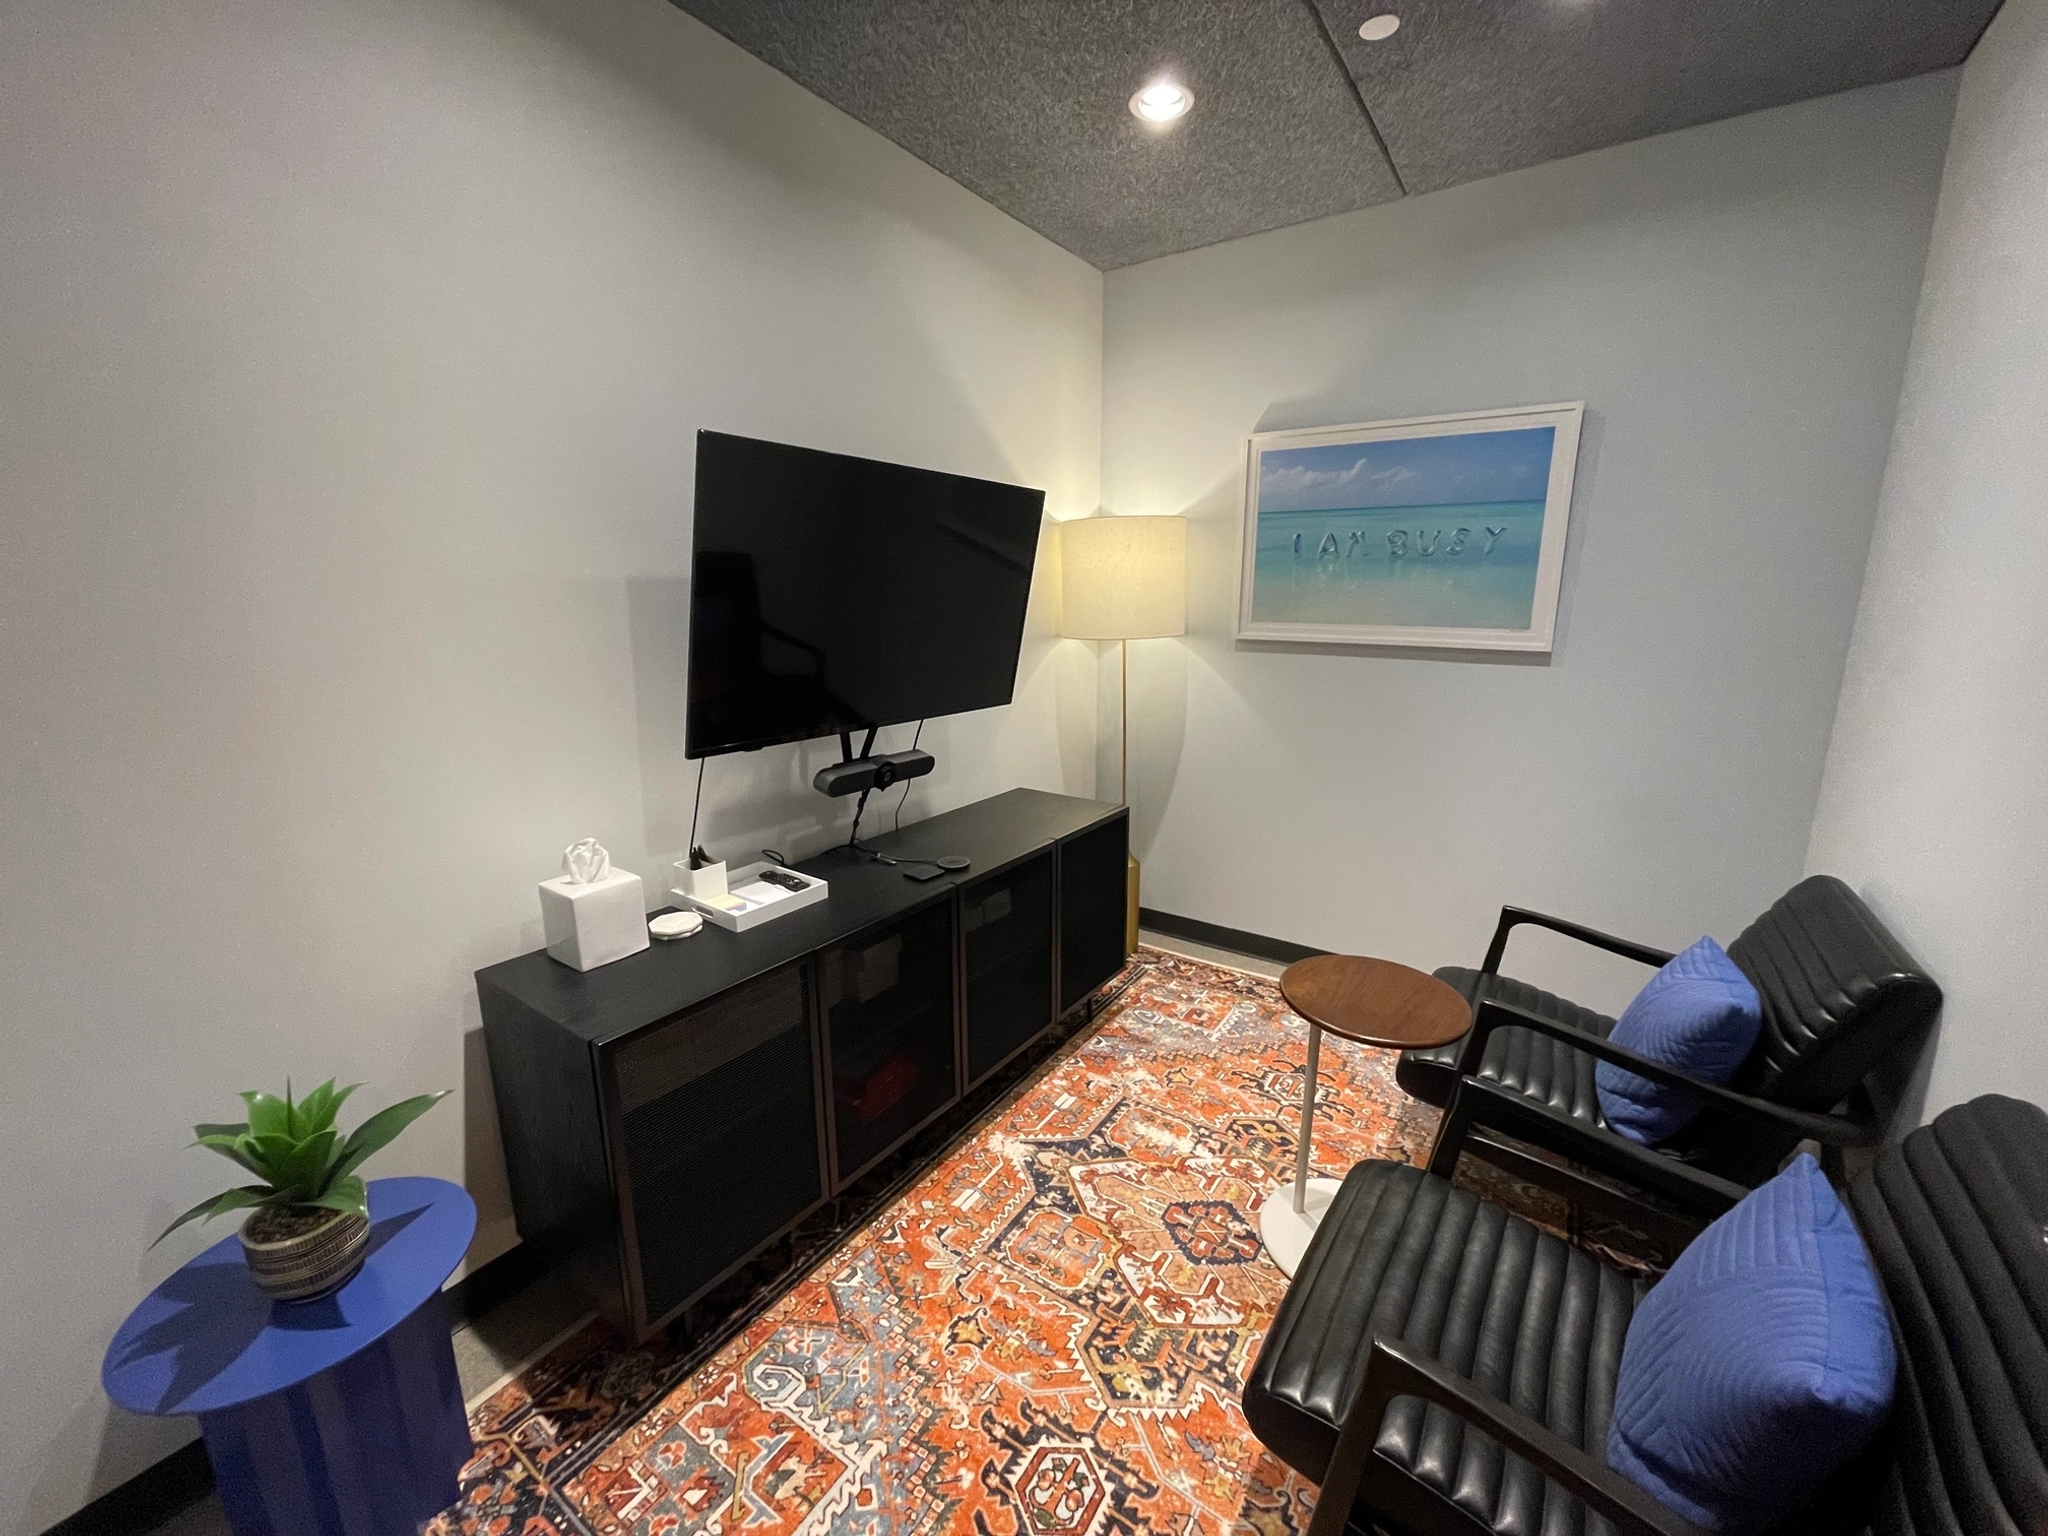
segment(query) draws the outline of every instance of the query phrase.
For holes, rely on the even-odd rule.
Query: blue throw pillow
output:
[[[1880,1427],[1890,1408],[1897,1362],[1886,1307],[1858,1230],[1813,1158],[1804,1155],[1709,1226],[1646,1295],[1627,1331],[1606,1450],[1607,1462],[1671,1508],[1712,1531],[1765,1531],[1798,1510]]]
[[[1761,1002],[1753,985],[1715,940],[1708,936],[1677,955],[1651,979],[1619,1018],[1609,1039],[1655,1061],[1717,1085],[1725,1084],[1752,1050],[1761,1025]],[[1595,1082],[1600,1109],[1610,1128],[1647,1146],[1670,1139],[1700,1111],[1699,1095],[1655,1082],[1603,1061],[1596,1067]]]

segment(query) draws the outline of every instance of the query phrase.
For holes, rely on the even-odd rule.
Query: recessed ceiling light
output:
[[[1192,94],[1184,87],[1170,80],[1161,80],[1145,87],[1131,97],[1129,103],[1130,111],[1142,120],[1153,123],[1167,123],[1182,117],[1192,106]]]
[[[1396,33],[1401,25],[1400,16],[1392,13],[1381,13],[1368,18],[1359,26],[1359,36],[1366,41],[1383,41]]]

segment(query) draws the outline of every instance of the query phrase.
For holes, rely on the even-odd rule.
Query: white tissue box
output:
[[[596,881],[578,884],[564,877],[539,882],[545,944],[551,957],[583,972],[649,948],[643,880],[636,874],[615,869]]]

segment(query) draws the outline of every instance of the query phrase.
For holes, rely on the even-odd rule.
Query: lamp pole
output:
[[[1185,520],[1179,517],[1113,517],[1105,515],[1064,521],[1059,525],[1062,563],[1062,630],[1071,638],[1094,641],[1115,639],[1119,645],[1119,710],[1120,801],[1129,808],[1129,640],[1184,634],[1186,626]],[[1136,944],[1139,908],[1138,867],[1135,856],[1127,855],[1127,946]]]

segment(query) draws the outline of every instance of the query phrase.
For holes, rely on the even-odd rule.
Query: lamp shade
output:
[[[1177,516],[1090,517],[1061,523],[1062,633],[1071,638],[1120,640],[1174,636],[1184,634],[1186,601],[1185,519]]]

